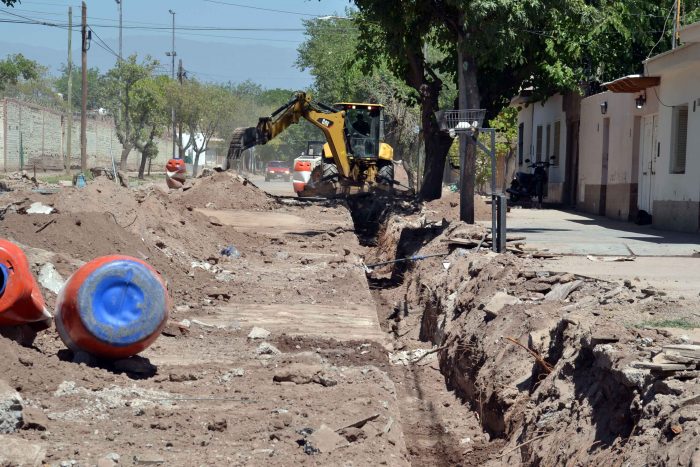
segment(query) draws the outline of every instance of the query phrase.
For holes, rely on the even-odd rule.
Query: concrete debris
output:
[[[0,379],[0,433],[12,433],[18,430],[21,426],[23,421],[22,406],[22,399],[18,392],[11,387],[6,381]]]
[[[404,350],[396,352],[389,353],[390,362],[395,365],[408,365],[417,361],[431,361],[427,359],[437,360],[437,354],[432,354],[426,357],[433,349],[416,349],[411,351]]]
[[[307,440],[307,445],[311,446],[320,453],[328,453],[332,452],[340,446],[346,443],[346,440],[325,424],[321,424],[321,426],[310,435]]]
[[[256,350],[256,354],[261,355],[280,355],[282,352],[274,346],[273,345],[266,342],[263,342],[258,346]]]
[[[273,377],[273,381],[278,383],[289,382],[301,385],[303,384],[316,383],[328,387],[337,385],[337,381],[323,373],[323,368],[319,365],[312,365],[296,363],[277,370]]]
[[[22,429],[27,430],[46,431],[49,421],[48,417],[45,414],[40,408],[34,407],[24,407],[22,415],[23,417]]]
[[[0,465],[9,466],[37,467],[43,465],[46,454],[45,448],[38,444],[32,443],[23,439],[2,435],[0,435],[0,446],[3,446],[0,450]]]
[[[164,458],[160,456],[153,454],[145,454],[141,455],[136,455],[132,458],[135,465],[158,465],[163,464],[166,462]]]
[[[52,263],[45,263],[41,268],[39,273],[38,280],[41,285],[55,294],[59,293],[65,282],[65,281],[57,271]]]
[[[497,292],[484,307],[484,310],[489,316],[494,317],[498,316],[498,314],[505,306],[514,305],[520,303],[520,300],[516,297],[507,294],[503,292]]]
[[[271,333],[271,332],[263,328],[257,327],[253,327],[247,337],[252,340],[261,339],[265,339],[269,337]]]
[[[245,374],[245,370],[242,368],[235,368],[225,373],[218,378],[221,383],[225,383],[230,381],[234,378],[239,377],[243,377]]]
[[[635,261],[636,257],[634,256],[612,256],[614,257],[606,256],[599,256],[587,255],[587,259],[591,261],[598,262],[620,262]]]
[[[56,211],[54,207],[46,205],[40,202],[35,202],[30,205],[30,207],[26,209],[26,214],[44,214],[44,215],[53,213]]]
[[[576,280],[571,282],[557,285],[552,288],[552,290],[545,295],[545,301],[554,301],[558,300],[562,301],[566,299],[571,293],[580,287],[584,282],[580,280]]]

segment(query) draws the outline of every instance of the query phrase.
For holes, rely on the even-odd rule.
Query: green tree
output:
[[[19,0],[1,0],[3,4],[4,4],[7,6],[13,7],[15,3],[21,3],[21,1]]]
[[[164,76],[150,77],[139,79],[130,90],[130,106],[128,115],[133,121],[133,133],[131,142],[135,148],[141,152],[141,160],[139,166],[138,177],[143,180],[147,161],[156,157],[158,153],[155,138],[164,131],[170,121],[170,114],[166,96],[166,89],[170,79]]]
[[[135,53],[124,60],[118,61],[114,68],[109,71],[106,75],[105,81],[108,100],[108,108],[115,119],[116,135],[122,146],[122,151],[120,161],[120,168],[126,169],[129,154],[143,135],[144,129],[149,120],[143,114],[139,115],[145,108],[136,109],[137,104],[141,105],[145,102],[136,102],[134,93],[136,86],[143,80],[150,78],[159,62],[147,57],[139,64]],[[158,99],[154,98],[150,101],[157,103]],[[145,93],[145,89],[139,91]]]
[[[98,109],[107,105],[107,90],[106,77],[101,74],[98,68],[89,68],[87,73],[88,89],[88,100],[87,105],[88,109]],[[72,69],[72,108],[81,108],[82,90],[81,67]],[[56,79],[55,84],[56,91],[67,97],[68,83],[68,70],[66,65],[62,65],[61,70],[61,75]]]
[[[196,81],[190,81],[182,87],[182,93],[189,95],[182,97],[188,101],[188,107],[183,114],[183,122],[189,133],[189,144],[194,152],[193,169],[193,176],[197,176],[199,160],[201,155],[207,148],[212,138],[225,127],[225,122],[232,120],[236,105],[234,95],[223,87],[212,84],[203,84]]]
[[[0,91],[4,90],[7,85],[17,85],[20,80],[30,80],[39,78],[40,72],[40,66],[35,62],[26,58],[21,54],[9,55],[5,60],[0,60]]]

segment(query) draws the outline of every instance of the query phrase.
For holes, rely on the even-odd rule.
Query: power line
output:
[[[301,16],[316,17],[329,16],[327,15],[318,15],[298,12],[283,10],[273,9],[240,4],[228,2],[217,0],[203,0],[206,2],[217,4],[232,6],[256,10],[272,12],[279,13],[289,14]]]
[[[87,26],[90,30],[95,36],[97,40],[98,46],[100,42],[104,47],[102,48],[106,48],[106,50],[114,55],[118,58],[119,58],[119,54],[112,49],[97,33],[91,26]]]

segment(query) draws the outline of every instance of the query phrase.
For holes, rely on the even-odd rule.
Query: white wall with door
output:
[[[675,230],[694,232],[700,232],[700,38],[693,38],[699,42],[689,42],[678,48],[645,61],[647,74],[661,77],[659,88],[647,90],[658,96],[659,104],[658,110],[656,140],[650,140],[657,143],[654,154],[650,158],[653,167],[651,180],[643,182],[649,185],[649,193],[645,192],[655,226]],[[700,30],[700,23],[696,23],[689,29]]]
[[[645,115],[656,111],[656,100],[650,97],[642,108],[637,108],[635,100],[638,95],[631,93],[620,93],[604,92],[586,98],[581,101],[581,117],[579,143],[578,206],[584,211],[621,220],[631,220],[637,215],[640,174],[640,163],[642,148],[652,143],[644,141]]]
[[[563,190],[566,173],[566,115],[563,109],[563,97],[559,94],[555,94],[544,101],[530,102],[526,99],[514,99],[512,104],[520,107],[518,118],[518,142],[517,155],[519,171],[532,172],[527,167],[526,158],[532,162],[550,160],[552,164],[548,170],[548,188],[547,201],[553,203],[563,203]]]

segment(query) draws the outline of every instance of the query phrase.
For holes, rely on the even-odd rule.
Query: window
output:
[[[552,154],[553,158],[551,162],[553,166],[558,166],[559,164],[560,151],[561,135],[561,122],[557,120],[554,124],[554,133],[553,150]]]
[[[687,133],[688,119],[688,104],[674,107],[672,111],[672,130],[670,168],[670,173],[681,174],[685,173],[686,159]]]
[[[546,127],[546,145],[545,143],[546,148],[544,156],[544,160],[547,161],[551,155],[551,126],[549,123]]]
[[[518,161],[519,165],[522,165],[524,161],[524,123],[520,123],[518,129]]]
[[[540,124],[537,128],[536,141],[536,146],[535,161],[540,161],[542,157],[542,150],[543,128]]]

